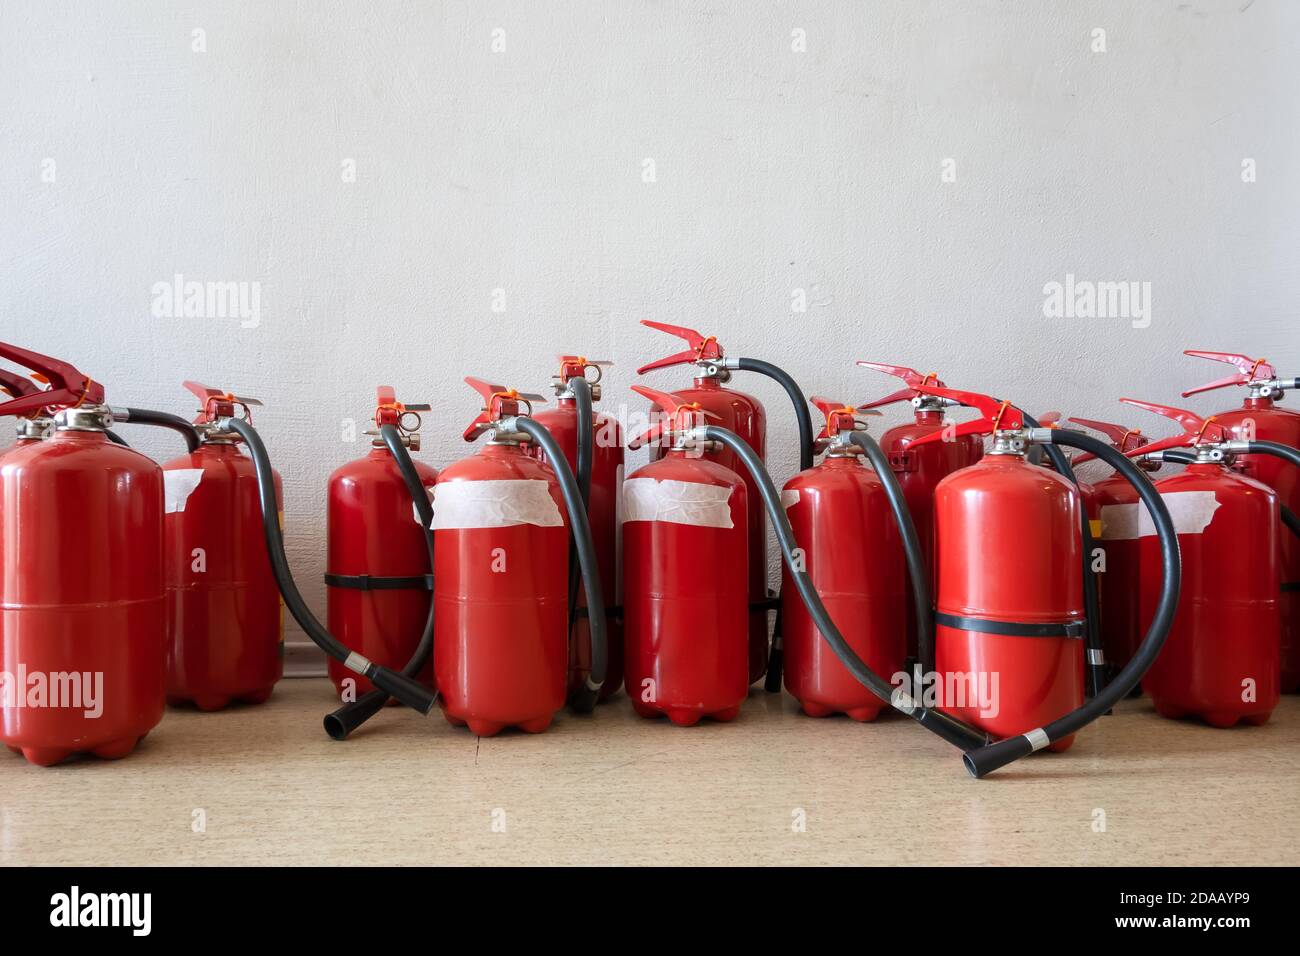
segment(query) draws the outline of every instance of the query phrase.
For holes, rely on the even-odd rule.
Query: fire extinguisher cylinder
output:
[[[235,433],[245,442],[255,465],[263,515],[263,523],[269,558],[287,608],[312,641],[328,654],[343,663],[345,667],[367,678],[378,688],[423,715],[429,715],[436,703],[436,694],[412,679],[398,672],[374,663],[362,655],[351,651],[321,625],[303,599],[289,568],[281,530],[279,524],[273,472],[265,446],[256,430],[248,423],[236,418],[221,418],[217,424],[221,430]]]
[[[742,461],[754,479],[776,531],[778,542],[791,577],[817,627],[842,663],[860,682],[893,708],[911,717],[927,729],[963,750],[983,747],[989,739],[984,733],[942,712],[924,706],[911,695],[874,672],[857,655],[836,626],[806,571],[802,570],[796,554],[798,546],[794,533],[780,501],[780,495],[758,456],[738,435],[724,428],[709,425],[700,430],[702,439],[723,444]],[[855,433],[856,444],[865,441],[864,451],[875,445],[878,458],[868,451],[882,481],[888,485],[894,479],[883,454],[867,434]],[[898,510],[903,501],[900,489],[897,495],[889,495],[901,527],[911,524],[905,506]],[[927,577],[922,575],[919,600],[929,603]],[[913,526],[911,535],[915,550],[908,555],[920,556],[919,542]],[[876,462],[886,462],[883,474]]]
[[[1032,434],[1032,440],[1074,447],[1090,453],[1109,464],[1132,484],[1150,515],[1161,546],[1162,587],[1153,618],[1140,645],[1131,660],[1097,695],[1075,710],[1044,726],[966,753],[963,758],[967,770],[974,778],[980,778],[1055,741],[1071,735],[1104,714],[1132,691],[1158,656],[1171,630],[1180,592],[1181,570],[1176,532],[1168,510],[1155,487],[1128,458],[1106,443],[1075,431],[1063,429],[1037,429]]]
[[[425,535],[432,570],[434,558],[434,542],[431,528],[433,515],[427,492],[396,426],[385,423],[380,426],[380,436],[395,462],[405,485],[412,498]],[[390,695],[383,690],[375,689],[340,707],[323,719],[324,730],[332,739],[341,741],[382,710],[388,703]],[[400,672],[403,676],[415,679],[425,666],[432,652],[434,628],[434,608],[431,600],[428,616],[419,642],[410,659]]]
[[[570,519],[573,539],[586,595],[591,641],[591,671],[583,687],[570,698],[569,707],[577,713],[589,713],[594,709],[606,676],[608,653],[606,633],[606,613],[597,557],[587,510],[579,484],[558,443],[545,426],[528,416],[518,416],[505,426],[528,436],[542,451],[555,472]]]

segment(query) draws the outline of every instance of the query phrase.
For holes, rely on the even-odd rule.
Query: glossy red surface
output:
[[[624,451],[620,426],[614,417],[597,412],[593,419],[594,447],[588,514],[597,555],[604,598],[607,607],[616,606],[619,584],[617,557],[618,540],[617,501],[624,459]],[[532,417],[550,430],[576,474],[577,431],[576,405],[572,399],[561,398],[554,407],[535,412]],[[576,620],[570,649],[569,688],[574,691],[584,685],[591,668],[590,634],[586,618],[580,617]],[[622,684],[623,654],[622,622],[612,614],[607,619],[608,667],[601,693],[601,700],[611,697]],[[579,607],[586,607],[585,590],[579,585]],[[530,446],[540,460],[546,460],[540,450]]]
[[[1183,583],[1173,628],[1161,653],[1141,683],[1159,713],[1167,717],[1197,716],[1216,726],[1230,726],[1242,720],[1255,724],[1265,723],[1278,701],[1280,692],[1280,624],[1277,588],[1279,511],[1276,496],[1266,485],[1213,464],[1192,464],[1183,472],[1155,483],[1162,496],[1195,491],[1213,491],[1218,507],[1203,533],[1179,533]],[[1141,572],[1141,615],[1144,622],[1153,618],[1161,584],[1159,543],[1154,534],[1140,538]],[[1253,682],[1253,700],[1243,700],[1247,682]]]
[[[255,466],[236,444],[213,442],[163,465],[164,472],[191,469],[202,471],[202,478],[186,500],[184,509],[164,515],[166,592],[168,613],[168,699],[174,702],[191,701],[202,710],[218,710],[234,700],[258,704],[268,699],[283,673],[283,618],[279,591],[267,556]],[[279,474],[275,475],[280,512],[283,508]]]
[[[937,568],[936,609],[942,613],[989,620],[1030,623],[1083,620],[1080,496],[1073,484],[1050,470],[1028,464],[1018,455],[990,455],[942,480],[935,490]],[[975,707],[969,697],[963,706],[944,706],[945,710],[1001,738],[1038,728],[1084,703],[1084,641],[1061,637],[1024,637],[966,631],[940,625],[935,639],[938,674],[967,674],[984,683],[991,695],[996,681],[995,708]],[[1052,750],[1067,750],[1074,738],[1069,736],[1049,745]]]
[[[0,740],[35,764],[50,765],[80,751],[111,759],[127,755],[164,714],[166,660],[163,561],[163,485],[161,468],[140,453],[111,444],[102,432],[62,430],[49,439],[7,452],[0,468],[0,639],[7,698],[0,716]],[[31,704],[32,676],[64,688],[60,701],[84,706],[13,706],[18,697]],[[72,685],[56,677],[79,673],[83,691],[99,689],[97,705],[71,694]]]
[[[1123,668],[1132,658],[1144,635],[1148,621],[1140,615],[1140,552],[1138,539],[1129,538],[1107,539],[1098,538],[1093,546],[1102,548],[1105,558],[1104,572],[1097,574],[1101,617],[1101,637],[1107,666],[1113,673]],[[1099,517],[1103,507],[1130,505],[1138,502],[1138,496],[1132,485],[1117,473],[1092,485]]]
[[[937,441],[910,448],[912,442],[943,429],[943,412],[932,410],[918,410],[912,423],[903,424],[890,429],[881,436],[880,445],[889,457],[895,474],[901,485],[929,567],[934,568],[934,491],[940,481],[952,472],[978,462],[983,454],[983,440],[979,435],[959,436],[953,441]],[[911,600],[911,584],[908,580],[905,610],[908,656],[915,656],[917,652],[916,622]]]
[[[677,725],[692,725],[705,716],[720,720],[734,719],[747,695],[752,661],[747,613],[749,594],[747,502],[747,486],[736,473],[710,460],[688,457],[688,453],[673,451],[637,470],[631,478],[681,481],[730,488],[731,528],[705,527],[661,521],[625,521],[623,527],[623,585],[625,616],[625,685],[637,713],[647,718],[665,714]]]
[[[785,493],[797,492],[798,499],[785,508],[808,572],[834,623],[860,658],[887,681],[904,668],[906,652],[906,573],[901,537],[880,480],[855,457],[830,457],[786,482]],[[789,578],[787,568],[783,587],[784,685],[806,713],[815,717],[842,712],[857,720],[873,720],[885,704],[851,675],[821,636]]]
[[[386,448],[373,448],[365,457],[341,466],[331,476],[328,487],[328,573],[351,576],[404,577],[428,575],[430,569],[426,539],[415,514],[413,502],[395,462]],[[431,597],[428,589],[366,590],[342,587],[328,587],[328,628],[342,643],[378,664],[398,670],[405,666],[415,651],[427,621]],[[373,689],[369,681],[330,658],[329,675],[342,696],[350,688],[357,697]],[[436,483],[436,470],[417,461],[415,466],[426,488]],[[432,663],[419,676],[424,683],[432,684]]]
[[[435,530],[435,676],[444,713],[453,724],[465,724],[477,735],[490,736],[511,725],[531,733],[545,730],[565,701],[568,665],[567,616],[568,519],[560,489],[551,468],[512,445],[486,445],[474,455],[444,469],[438,479],[439,488],[453,482],[497,480],[544,480],[565,522],[561,526],[545,527],[528,524],[489,528]]]
[[[1279,442],[1294,448],[1300,448],[1300,413],[1277,406],[1269,399],[1247,399],[1241,408],[1215,415],[1216,422],[1229,430],[1235,439]],[[1243,473],[1273,488],[1281,503],[1300,515],[1300,469],[1273,456],[1261,455],[1242,455],[1236,460]],[[1300,690],[1300,590],[1288,590],[1279,594],[1281,621],[1281,685],[1284,693]],[[1281,582],[1300,588],[1300,541],[1285,527],[1278,534]]]
[[[758,399],[737,390],[723,386],[714,377],[695,378],[693,387],[671,392],[683,403],[697,402],[705,410],[719,416],[708,423],[731,430],[745,440],[760,458],[766,461],[766,413]],[[767,600],[766,517],[756,484],[739,458],[726,448],[717,448],[705,456],[741,478],[747,490],[747,500],[754,503],[746,518],[748,547],[748,600],[752,603]],[[749,678],[751,683],[761,678],[766,670],[768,646],[768,615],[764,610],[749,613]]]

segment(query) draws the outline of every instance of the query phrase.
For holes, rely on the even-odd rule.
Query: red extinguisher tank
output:
[[[1212,416],[1234,439],[1249,441],[1272,441],[1300,449],[1300,413],[1277,406],[1288,388],[1297,387],[1296,379],[1279,379],[1274,368],[1262,359],[1255,360],[1239,354],[1189,350],[1184,354],[1226,362],[1237,367],[1236,374],[1183,393],[1184,397],[1208,390],[1235,384],[1249,390],[1241,407]],[[1281,624],[1281,687],[1284,694],[1300,690],[1300,544],[1295,535],[1284,529],[1278,533],[1280,588],[1279,601]],[[1279,502],[1300,515],[1300,469],[1275,457],[1257,454],[1243,454],[1235,458],[1234,465],[1242,474],[1264,483],[1276,492]]]
[[[33,764],[52,765],[82,751],[106,758],[125,757],[162,718],[165,701],[165,621],[163,579],[163,482],[161,469],[145,455],[111,443],[104,434],[113,422],[101,386],[65,363],[0,342],[0,354],[47,376],[51,389],[0,405],[0,415],[25,415],[43,407],[60,408],[53,437],[10,451],[0,464],[0,643],[5,684],[0,691],[0,739]]]
[[[1103,648],[1108,667],[1113,672],[1120,670],[1130,661],[1142,640],[1148,619],[1140,613],[1140,552],[1138,539],[1130,534],[1131,516],[1141,507],[1137,493],[1129,482],[1116,472],[1091,486],[1095,510],[1089,516],[1094,518],[1094,540],[1105,556],[1098,577]],[[1104,433],[1119,452],[1125,453],[1148,444],[1149,439],[1139,430],[1105,422],[1072,417],[1070,421]],[[1142,462],[1139,466],[1148,471],[1158,470],[1159,464]],[[1153,594],[1159,595],[1160,576],[1156,577]],[[1092,456],[1081,456],[1075,463],[1081,464]]]
[[[1172,718],[1196,716],[1217,727],[1230,727],[1241,721],[1256,725],[1266,723],[1280,696],[1280,623],[1277,587],[1279,506],[1276,494],[1266,485],[1230,469],[1230,458],[1217,446],[1231,437],[1226,428],[1185,410],[1125,399],[1121,400],[1175,419],[1183,426],[1185,434],[1154,442],[1139,451],[1146,454],[1177,447],[1193,447],[1198,458],[1182,472],[1154,483],[1175,522],[1182,562],[1182,586],[1173,626],[1163,650],[1142,681],[1160,715]],[[1150,621],[1158,597],[1153,583],[1159,580],[1159,549],[1151,532],[1135,522],[1131,533],[1139,539],[1141,562],[1141,617]]]
[[[909,513],[916,528],[928,566],[934,568],[934,492],[939,482],[952,473],[979,461],[983,454],[983,439],[977,435],[957,435],[950,441],[916,443],[921,439],[952,427],[952,422],[945,423],[943,399],[916,391],[916,386],[925,383],[944,386],[934,373],[923,375],[908,367],[860,361],[856,364],[900,377],[908,386],[878,400],[859,406],[862,410],[873,409],[904,400],[910,401],[915,409],[914,421],[890,428],[881,436],[880,443],[903,490]],[[908,657],[916,657],[918,644],[914,606],[910,597],[912,585],[908,581],[905,608]]]
[[[748,692],[752,661],[747,609],[749,600],[747,487],[735,472],[704,456],[688,435],[691,428],[714,413],[640,385],[632,388],[656,404],[668,418],[627,444],[630,449],[660,437],[669,445],[662,457],[637,470],[623,485],[623,557],[625,636],[625,682],[636,712],[643,717],[666,715],[675,725],[695,725],[703,716],[722,721],[735,719]]]
[[[856,654],[878,675],[895,675],[903,670],[906,654],[906,593],[903,544],[882,483],[860,460],[858,447],[845,440],[857,426],[853,407],[816,397],[810,400],[825,416],[826,424],[818,438],[828,450],[823,462],[795,476],[783,486],[782,501],[808,572],[831,617]],[[873,720],[886,705],[847,670],[823,639],[787,572],[781,595],[785,654],[784,685],[806,714],[817,718],[840,712],[860,721]]]
[[[724,351],[716,339],[685,328],[644,320],[640,324],[684,338],[690,346],[685,350],[638,368],[638,374],[674,365],[695,364],[698,370],[691,387],[670,392],[676,404],[696,406],[709,415],[710,423],[729,429],[741,437],[761,459],[766,459],[766,410],[757,398],[726,386],[730,373],[723,365]],[[760,679],[766,670],[768,650],[767,597],[766,519],[755,481],[733,452],[718,446],[705,452],[704,457],[739,477],[747,488],[746,500],[754,503],[746,515],[748,567],[747,573],[748,589],[749,679],[751,683]],[[660,453],[658,449],[651,449],[652,458]]]
[[[476,454],[442,470],[435,488],[434,509],[435,568],[435,675],[445,716],[452,724],[465,725],[478,736],[490,736],[511,725],[531,733],[544,731],[565,703],[569,654],[567,600],[568,522],[558,482],[551,468],[520,447],[526,436],[508,432],[501,423],[541,399],[471,378],[465,379],[484,397],[484,410],[464,432],[468,441],[487,431],[491,440]]]
[[[254,462],[241,451],[236,435],[219,431],[214,423],[241,410],[250,421],[249,407],[262,403],[192,382],[183,383],[202,403],[195,425],[202,442],[197,450],[164,464],[166,581],[169,633],[167,692],[169,703],[193,702],[200,710],[219,710],[235,700],[256,705],[268,699],[283,673],[283,618],[280,597],[266,549]],[[279,474],[275,475],[277,497],[283,510]]]
[[[328,483],[328,560],[325,581],[328,587],[328,629],[348,648],[385,667],[400,671],[414,654],[427,622],[431,602],[429,553],[425,533],[399,469],[382,440],[376,437],[368,454],[335,470]],[[419,411],[429,406],[398,404],[391,386],[378,387],[375,425],[390,424],[397,427],[404,443],[414,450],[419,450]],[[370,681],[330,658],[329,675],[342,699],[349,702],[372,690]],[[437,472],[423,463],[412,462],[425,488],[433,488]],[[432,687],[432,664],[417,678]]]
[[[607,608],[616,606],[618,585],[617,564],[618,538],[617,505],[624,465],[624,452],[620,425],[614,417],[594,411],[592,425],[592,466],[588,513]],[[599,399],[601,369],[611,363],[591,361],[581,356],[560,355],[560,373],[553,379],[558,403],[554,407],[536,412],[532,417],[548,429],[564,451],[570,467],[577,473],[578,415],[572,382],[577,377],[589,378],[587,369],[596,369],[595,377],[589,380],[592,398]],[[585,685],[591,669],[591,635],[585,614],[575,615],[569,662],[569,692],[576,692]],[[602,701],[616,693],[622,682],[622,624],[611,615],[607,623],[608,656],[607,675],[600,693]],[[585,594],[579,581],[577,600],[578,610],[586,608]],[[543,462],[546,456],[535,446],[526,446]]]
[[[956,426],[955,435],[994,433],[992,448],[979,462],[946,476],[935,488],[936,604],[936,668],[942,709],[998,737],[1011,737],[1039,728],[1082,705],[1084,698],[1084,621],[1080,497],[1073,483],[1058,474],[1025,461],[1021,415],[1014,407],[982,395],[921,385],[919,389],[978,408],[985,417]],[[1073,744],[1072,735],[1050,743],[1050,750],[1063,751]],[[943,435],[937,434],[918,441],[942,441]]]

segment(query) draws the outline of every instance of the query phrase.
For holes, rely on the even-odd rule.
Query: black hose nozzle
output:
[[[325,731],[332,739],[340,741],[347,739],[350,734],[385,707],[389,699],[389,695],[381,690],[372,690],[354,701],[347,703],[324,717],[323,724]]]
[[[1035,748],[1028,738],[1022,734],[971,750],[967,750],[963,755],[963,764],[972,777],[979,779],[1033,752]]]
[[[417,681],[398,672],[375,664],[373,672],[366,675],[377,689],[393,697],[405,706],[409,707],[426,716],[432,711],[437,701],[437,694]]]

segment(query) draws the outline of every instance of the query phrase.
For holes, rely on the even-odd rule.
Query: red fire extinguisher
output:
[[[467,442],[487,433],[489,440],[476,454],[443,469],[434,490],[435,676],[446,718],[480,736],[490,736],[511,725],[533,734],[545,730],[565,701],[569,660],[567,582],[569,522],[579,525],[575,540],[584,577],[591,630],[592,667],[575,705],[586,711],[596,702],[606,670],[603,591],[585,507],[562,449],[547,429],[531,417],[531,405],[544,399],[473,378],[465,379],[483,398],[483,409],[463,432]],[[541,462],[521,446],[535,442],[548,461]]]
[[[165,617],[163,575],[163,481],[161,469],[143,454],[111,444],[105,435],[114,418],[104,402],[104,388],[66,362],[0,342],[0,355],[43,375],[52,387],[0,404],[0,415],[27,416],[47,408],[58,409],[53,436],[9,451],[0,470],[0,629],[5,683],[0,696],[0,738],[33,764],[51,765],[81,751],[105,758],[125,757],[162,718],[165,701]]]
[[[13,445],[0,451],[0,457],[12,450],[48,437],[53,431],[53,420],[43,407],[17,419],[16,437]],[[29,378],[0,368],[0,391],[13,398],[20,398],[38,393],[43,390]]]
[[[251,408],[261,402],[188,381],[182,384],[199,399],[200,408],[193,424],[200,443],[196,449],[163,465],[165,499],[164,518],[169,639],[167,694],[171,703],[191,702],[204,711],[221,710],[233,700],[258,705],[269,698],[283,671],[283,624],[280,597],[264,544],[256,474],[252,461],[241,450],[238,435],[218,428],[216,421],[238,413],[251,422]],[[277,498],[283,500],[276,474]]]
[[[617,505],[624,464],[624,452],[620,426],[616,418],[593,410],[593,402],[600,399],[602,369],[612,364],[575,355],[561,355],[559,374],[552,379],[557,401],[555,407],[539,411],[532,417],[549,430],[562,449],[579,483],[587,508],[605,591],[606,608],[617,606]],[[569,693],[579,692],[591,671],[591,642],[585,595],[580,588],[578,563],[571,561],[569,573],[569,606],[572,619],[571,656],[569,664]],[[622,683],[623,647],[621,621],[611,614],[608,624],[609,659],[608,676],[601,689],[602,701],[617,692]],[[535,446],[529,446],[543,462],[546,456]]]
[[[1256,725],[1266,723],[1280,696],[1280,657],[1278,497],[1270,487],[1231,468],[1236,454],[1271,452],[1257,443],[1232,440],[1229,431],[1213,416],[1205,420],[1190,411],[1128,399],[1120,401],[1172,418],[1184,432],[1127,452],[1187,464],[1185,471],[1154,483],[1176,522],[1185,584],[1168,644],[1142,683],[1158,712],[1166,717],[1198,716],[1215,727],[1229,727],[1241,721]],[[1141,615],[1149,616],[1154,600],[1154,543],[1136,518],[1127,522],[1127,534],[1137,539],[1141,558]],[[1172,450],[1190,447],[1192,454]]]
[[[862,449],[850,440],[855,431],[866,429],[855,418],[855,408],[815,396],[810,400],[824,415],[826,424],[817,438],[826,454],[822,462],[786,482],[781,499],[808,572],[828,611],[853,651],[876,673],[893,676],[903,670],[906,654],[906,600],[903,546],[884,485],[861,461]],[[782,593],[785,686],[807,714],[816,718],[839,712],[861,721],[873,720],[887,704],[854,677],[825,642],[786,570]]]
[[[1300,412],[1278,407],[1287,390],[1300,387],[1300,378],[1279,378],[1274,367],[1264,360],[1233,353],[1189,350],[1183,354],[1232,364],[1237,370],[1234,374],[1182,393],[1183,397],[1232,385],[1247,388],[1241,407],[1216,414],[1213,418],[1236,440],[1273,442],[1300,449]],[[1300,544],[1295,535],[1284,531],[1279,537],[1282,582],[1280,594],[1281,632],[1281,686],[1284,694],[1300,690]],[[1234,465],[1244,474],[1263,482],[1277,493],[1280,504],[1293,514],[1300,513],[1300,469],[1274,456],[1243,453],[1235,458]]]
[[[642,325],[685,339],[689,348],[638,368],[638,374],[670,366],[690,364],[697,366],[692,387],[671,392],[678,403],[695,404],[716,417],[720,426],[734,432],[762,459],[766,456],[766,412],[758,399],[725,386],[735,370],[757,373],[778,382],[791,400],[799,436],[800,471],[813,465],[813,431],[806,399],[794,379],[780,367],[761,359],[726,357],[716,336],[705,336],[692,329],[642,319]],[[722,446],[713,446],[706,456],[739,475],[746,485],[752,506],[748,515],[750,682],[756,681],[770,668],[767,689],[774,692],[780,689],[781,646],[780,599],[768,598],[765,520],[763,510],[758,506],[757,487],[734,453]],[[778,610],[769,662],[767,610]],[[660,452],[650,449],[653,457]]]
[[[327,520],[328,550],[327,572],[328,628],[347,647],[392,670],[403,667],[416,652],[430,616],[432,579],[426,528],[415,508],[402,466],[383,433],[385,425],[393,428],[403,449],[420,450],[420,413],[430,406],[398,403],[392,386],[378,386],[370,451],[363,457],[339,467],[329,478]],[[344,702],[354,701],[374,690],[371,682],[332,657],[328,664],[330,677]],[[433,488],[438,473],[425,463],[409,461],[424,489]],[[426,662],[415,678],[432,687],[432,666]]]
[[[924,549],[927,567],[933,567],[934,557],[934,489],[948,474],[977,462],[983,456],[983,439],[977,435],[962,435],[952,440],[918,444],[916,440],[952,427],[951,422],[945,424],[944,413],[945,399],[916,390],[921,383],[945,387],[934,372],[924,375],[908,367],[859,360],[856,364],[901,378],[906,387],[874,401],[858,406],[861,410],[874,409],[901,401],[910,401],[915,410],[914,422],[892,427],[882,435],[880,443],[905,494],[908,508]],[[918,655],[917,623],[912,600],[906,602],[908,656],[914,658]]]
[[[747,695],[752,661],[747,609],[749,601],[747,490],[744,480],[689,436],[694,427],[718,414],[697,403],[641,386],[632,389],[653,402],[667,417],[627,443],[630,449],[651,441],[660,441],[664,454],[636,471],[623,484],[623,546],[625,658],[625,682],[636,713],[644,717],[666,715],[675,725],[693,725],[705,716],[722,721],[734,719]]]
[[[1117,472],[1091,485],[1095,503],[1095,536],[1104,555],[1104,562],[1099,579],[1101,627],[1105,657],[1112,673],[1123,667],[1131,659],[1141,639],[1143,620],[1139,612],[1140,590],[1138,583],[1140,566],[1138,540],[1127,535],[1126,518],[1140,507],[1137,493],[1126,479]],[[1100,432],[1110,440],[1112,447],[1123,454],[1146,445],[1150,441],[1140,430],[1095,420],[1071,417],[1069,421]],[[1147,472],[1158,470],[1159,463],[1139,461],[1137,465]],[[1092,457],[1084,455],[1076,459],[1075,464],[1081,464]]]
[[[982,418],[955,426],[954,435],[994,435],[993,444],[980,462],[950,474],[935,487],[936,609],[936,680],[940,681],[949,713],[998,737],[1015,737],[1080,708],[1084,701],[1085,613],[1082,573],[1081,500],[1073,481],[1026,462],[1022,414],[1013,406],[981,394],[939,388],[922,382],[917,389],[979,409]],[[1054,752],[1070,748],[1074,738],[1070,733],[1045,744]],[[942,440],[940,432],[916,440],[917,445]]]

